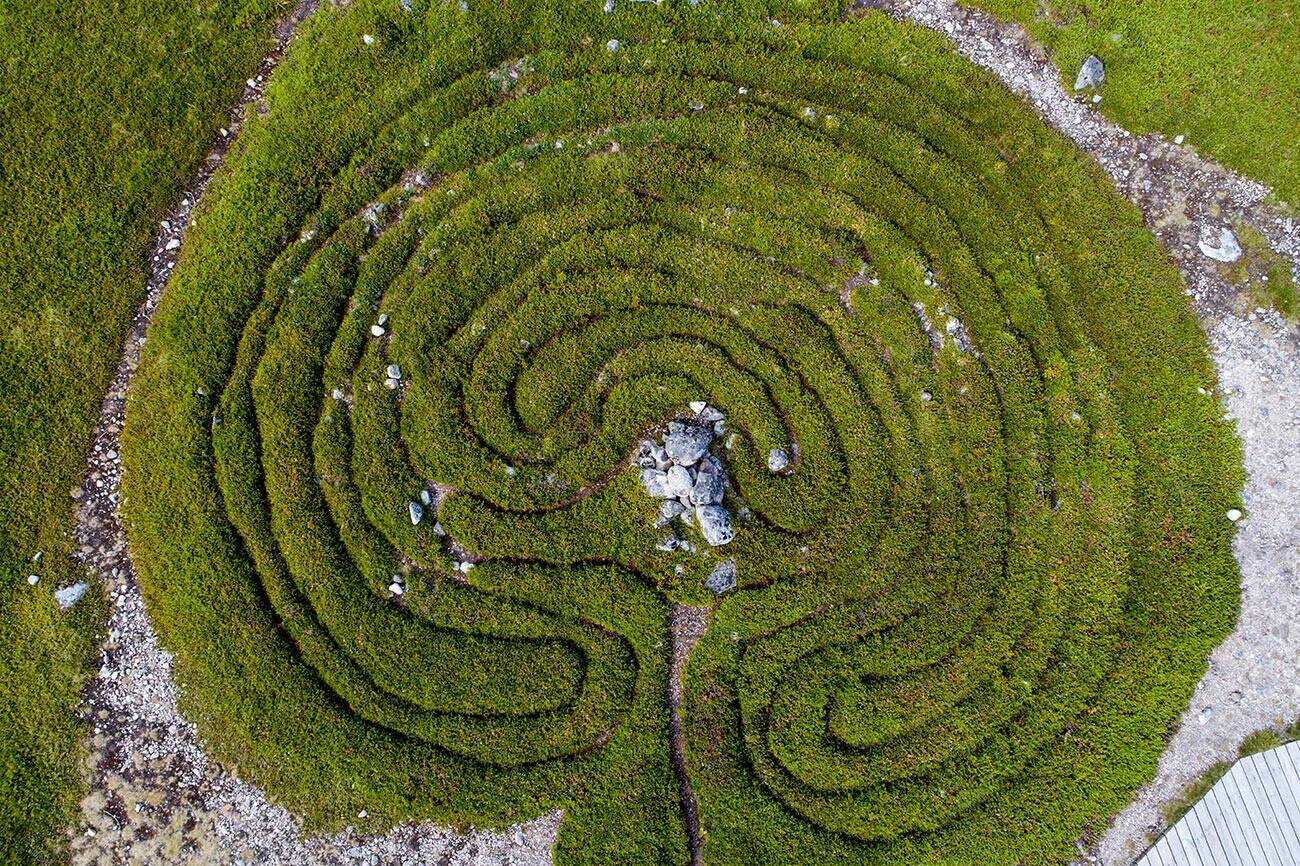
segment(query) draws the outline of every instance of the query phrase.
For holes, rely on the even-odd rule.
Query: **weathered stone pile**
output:
[[[708,451],[716,438],[725,432],[725,419],[720,411],[703,403],[692,403],[693,420],[669,422],[660,443],[650,438],[641,442],[636,464],[641,467],[640,480],[648,494],[663,500],[660,509],[660,526],[679,518],[689,526],[696,526],[709,546],[721,546],[730,542],[735,534],[730,511],[722,505],[728,483],[722,463]],[[675,537],[664,543],[667,549],[694,550],[689,542]]]

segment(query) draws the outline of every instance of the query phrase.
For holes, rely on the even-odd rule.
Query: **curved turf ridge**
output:
[[[667,744],[668,601],[706,603],[710,559],[656,551],[655,508],[625,465],[640,435],[700,397],[723,409],[736,439],[727,470],[752,515],[731,545],[741,587],[721,603],[687,670],[685,730],[708,862],[1043,863],[1060,860],[1152,773],[1162,738],[1235,614],[1236,576],[1223,518],[1240,483],[1237,446],[1212,397],[1213,374],[1175,272],[1098,171],[986,76],[948,52],[936,37],[874,15],[840,21],[837,8],[782,8],[761,16],[708,0],[699,7],[513,2],[460,14],[452,4],[409,14],[388,2],[321,10],[271,86],[268,116],[251,122],[196,228],[157,316],[133,393],[125,446],[130,537],[153,614],[212,747],[314,823],[340,823],[365,808],[377,826],[406,817],[499,824],[562,805],[561,861],[682,863],[687,846]],[[431,481],[451,490],[435,517],[481,564],[461,578],[430,517],[412,527],[405,506]],[[798,455],[789,477],[765,469],[772,447]],[[402,366],[403,390],[382,387],[386,364]],[[368,334],[378,312],[390,316],[391,338]],[[395,600],[384,589],[400,570],[409,590]]]

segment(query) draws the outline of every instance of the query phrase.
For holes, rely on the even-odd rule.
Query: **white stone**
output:
[[[394,596],[399,596],[404,594],[404,589],[400,583],[395,581],[389,584],[388,589]]]
[[[375,40],[374,36],[370,34],[363,34],[362,39],[363,43],[367,45],[372,45]]]
[[[85,594],[88,589],[88,585],[84,582],[77,582],[69,586],[64,587],[55,591],[54,596],[56,601],[62,609],[67,609],[78,601]]]
[[[1220,229],[1218,247],[1203,240],[1198,241],[1198,247],[1202,254],[1214,260],[1226,263],[1232,263],[1241,258],[1243,252],[1234,233],[1227,226]]]
[[[778,448],[774,448],[769,451],[767,462],[768,470],[775,473],[782,471],[788,467],[790,462],[789,455],[784,449]]]
[[[386,331],[384,327],[378,324],[372,324],[370,327],[370,332],[372,336],[381,337],[385,335]]]
[[[395,364],[391,364],[387,366],[386,371],[387,377],[400,380],[402,377],[402,372],[399,365]]]
[[[1229,520],[1235,523],[1241,519],[1243,515],[1242,511],[1235,508],[1227,510],[1226,515]]]
[[[39,582],[40,578],[38,575],[32,574],[28,576],[27,581],[29,585],[35,585]]]
[[[412,525],[418,525],[421,521],[424,515],[424,509],[420,502],[414,501],[408,502],[408,515]]]

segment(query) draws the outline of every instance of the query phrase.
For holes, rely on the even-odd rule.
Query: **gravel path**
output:
[[[1241,738],[1255,729],[1300,717],[1300,624],[1300,559],[1300,405],[1300,345],[1295,331],[1271,312],[1255,311],[1197,248],[1197,241],[1216,239],[1221,227],[1251,225],[1279,252],[1300,264],[1300,229],[1265,204],[1267,190],[1157,136],[1133,137],[1063,90],[1057,73],[1021,30],[942,0],[879,0],[871,5],[946,34],[964,55],[994,73],[1098,161],[1122,193],[1136,202],[1188,281],[1190,295],[1210,337],[1227,412],[1238,421],[1245,445],[1247,513],[1233,546],[1242,568],[1243,606],[1238,628],[1211,656],[1210,666],[1161,761],[1158,772],[1085,859],[1114,866],[1128,864],[1159,824],[1158,807],[1212,762],[1232,756]],[[170,273],[192,209],[233,140],[245,111],[254,109],[296,23],[313,11],[316,0],[305,0],[277,30],[278,44],[246,89],[225,132],[182,202],[159,226],[146,301],[126,342],[122,363],[105,398],[85,481],[73,494],[79,511],[75,536],[81,558],[104,585],[112,606],[99,676],[88,690],[84,713],[91,732],[90,791],[71,842],[75,864],[175,863],[346,864],[548,864],[561,817],[556,811],[502,833],[461,833],[426,823],[401,825],[380,836],[355,831],[303,837],[299,820],[268,800],[264,792],[209,761],[192,725],[178,713],[169,655],[159,647],[134,577],[116,512],[120,471],[118,439],[128,380],[138,361],[145,328]],[[686,619],[674,625],[684,649],[693,635]]]

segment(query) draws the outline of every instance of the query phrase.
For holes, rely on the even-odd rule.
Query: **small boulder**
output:
[[[424,509],[420,502],[416,501],[412,501],[408,503],[408,513],[412,525],[418,525],[424,516]]]
[[[54,596],[56,601],[61,609],[66,609],[70,607],[83,597],[88,589],[88,584],[80,581],[65,587],[61,588],[55,591]]]
[[[735,588],[737,583],[736,576],[737,572],[734,560],[728,559],[716,565],[705,582],[705,587],[718,596]]]
[[[675,497],[669,491],[667,485],[667,473],[662,470],[650,468],[643,468],[640,474],[640,480],[643,487],[650,496],[663,499],[670,499]]]
[[[784,449],[778,448],[772,448],[769,453],[767,463],[768,468],[771,472],[776,473],[782,472],[789,466],[790,460],[788,453]]]
[[[724,493],[724,482],[722,473],[715,462],[711,459],[706,457],[699,464],[694,485],[689,493],[692,505],[698,505],[721,504]]]
[[[1089,55],[1082,63],[1074,85],[1076,91],[1099,86],[1104,83],[1105,79],[1104,63],[1096,55]]]
[[[670,495],[679,499],[685,498],[689,501],[695,482],[690,471],[687,467],[679,465],[673,465],[666,471],[666,488]]]
[[[708,428],[693,424],[678,422],[669,422],[668,431],[664,436],[664,447],[666,455],[674,463],[682,466],[693,465],[706,453],[713,437],[712,433]]]
[[[708,543],[713,546],[725,545],[734,539],[735,534],[730,513],[724,508],[718,505],[703,505],[696,507],[695,513],[701,532]]]
[[[1235,235],[1230,228],[1222,227],[1220,232],[1217,246],[1202,240],[1198,242],[1198,247],[1201,253],[1214,260],[1225,263],[1232,263],[1241,258],[1243,252]]]

